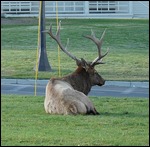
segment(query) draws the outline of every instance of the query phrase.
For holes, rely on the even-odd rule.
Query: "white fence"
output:
[[[133,15],[133,1],[56,1],[45,1],[45,13],[46,17],[55,17],[56,13],[56,9],[57,10],[60,17],[124,17],[132,17]],[[38,16],[39,10],[39,1],[1,1],[1,14],[5,14],[9,17],[25,16],[31,17],[36,16]]]

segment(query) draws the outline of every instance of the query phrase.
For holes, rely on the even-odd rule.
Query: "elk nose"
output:
[[[105,84],[105,80],[103,80],[103,86]]]
[[[105,84],[105,80],[103,80],[101,86]]]
[[[104,79],[97,85],[101,86],[105,84],[105,80]]]

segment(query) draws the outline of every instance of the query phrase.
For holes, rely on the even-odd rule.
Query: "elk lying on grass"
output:
[[[59,22],[59,27],[55,36],[52,32],[52,25],[50,25],[50,30],[46,32],[56,41],[63,52],[64,52],[70,57],[74,60],[75,60],[78,67],[77,68],[74,72],[64,77],[58,78],[54,78],[50,79],[46,87],[46,91],[44,103],[44,106],[46,113],[55,114],[95,114],[93,115],[99,114],[96,110],[93,104],[87,96],[87,95],[90,91],[92,86],[97,85],[101,86],[104,85],[105,81],[97,72],[94,68],[96,66],[94,65],[102,64],[102,58],[107,55],[108,51],[103,55],[101,53],[101,47],[105,31],[104,31],[100,40],[96,38],[93,32],[90,36],[83,36],[93,41],[96,45],[98,49],[98,57],[93,60],[92,62],[88,62],[83,59],[83,58],[79,59],[67,51],[67,45],[65,48],[62,44],[60,38],[60,24]]]

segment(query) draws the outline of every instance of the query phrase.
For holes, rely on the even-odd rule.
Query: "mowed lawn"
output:
[[[107,29],[102,46],[102,54],[104,54],[109,47],[109,53],[103,60],[106,64],[96,66],[97,71],[102,75],[104,79],[109,80],[137,81],[149,81],[149,20],[143,19],[61,19],[61,37],[62,43],[65,47],[68,37],[69,39],[68,51],[70,52],[78,58],[83,58],[86,60],[91,61],[95,59],[98,55],[97,49],[95,44],[90,40],[82,36],[91,34],[91,29],[93,30],[98,38],[100,38],[105,28]],[[36,64],[36,59],[38,35],[38,18],[3,18],[1,28],[1,78],[35,78],[35,71],[33,70]],[[48,79],[55,76],[58,76],[58,61],[60,58],[60,76],[63,76],[72,72],[76,69],[76,63],[65,54],[61,51],[58,59],[58,52],[57,45],[54,40],[53,41],[47,33],[46,35],[46,46],[48,59],[50,64],[52,68],[52,72],[38,72],[38,79]],[[49,29],[49,24],[52,23],[53,25],[53,31],[55,35],[56,29],[56,19],[46,19],[46,29]]]
[[[96,145],[103,146],[149,146],[149,108],[148,99],[142,98],[126,98],[104,97],[90,97],[96,108],[100,113],[100,115],[92,116],[94,115],[78,115],[74,116],[62,115],[50,115],[45,113],[43,105],[44,97],[42,96],[29,96],[7,95],[1,95],[1,146],[65,146],[98,146]]]
[[[1,95],[1,145],[4,146],[69,146],[89,146],[97,146],[144,146],[149,145],[149,101],[145,98],[126,98],[104,97],[90,97],[90,98],[101,115],[97,116],[89,115],[65,116],[66,115],[50,115],[45,113],[43,104],[44,102],[44,96],[37,96]],[[105,80],[141,81],[149,81],[149,20],[141,19],[62,19],[61,34],[62,43],[65,45],[69,37],[68,51],[79,58],[83,58],[90,61],[94,60],[98,55],[96,45],[91,41],[83,37],[83,35],[91,34],[91,28],[95,33],[99,39],[105,28],[107,28],[102,48],[102,53],[105,53],[109,48],[109,53],[103,60],[106,64],[96,66],[97,71],[100,73]],[[38,27],[38,18],[3,18],[1,24],[1,78],[35,78],[35,71],[32,69],[36,66],[36,62]],[[48,79],[55,76],[58,76],[58,51],[57,44],[46,34],[46,43],[48,59],[52,68],[52,72],[38,72],[38,79]],[[60,76],[68,74],[72,72],[77,68],[75,62],[71,59],[60,50]],[[55,34],[56,28],[56,19],[46,19],[46,29],[48,29],[51,22],[53,25],[53,31]]]

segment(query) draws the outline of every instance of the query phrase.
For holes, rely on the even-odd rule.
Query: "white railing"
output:
[[[1,1],[1,9],[3,12],[4,13],[18,14],[23,13],[30,13],[31,11],[31,2],[29,1],[20,1],[22,2],[16,1]]]

